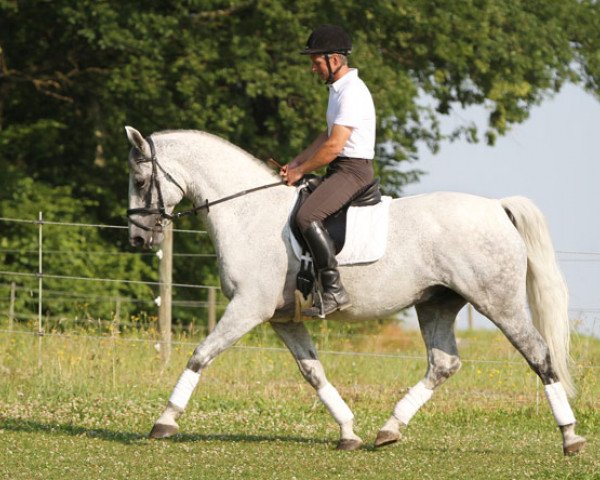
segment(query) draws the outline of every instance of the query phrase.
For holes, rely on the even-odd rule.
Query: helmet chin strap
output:
[[[336,70],[332,71],[329,54],[325,52],[324,56],[326,63],[328,71],[328,77],[325,83],[326,84],[328,85],[334,83],[334,77],[342,67],[341,63]]]

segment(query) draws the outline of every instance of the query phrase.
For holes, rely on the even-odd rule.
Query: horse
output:
[[[581,452],[587,440],[575,433],[575,418],[568,399],[576,391],[570,373],[568,303],[567,287],[557,264],[550,235],[543,215],[530,199],[518,196],[501,199],[490,199],[462,193],[438,192],[391,200],[386,250],[380,261],[340,267],[340,273],[353,305],[349,309],[327,316],[332,321],[358,321],[384,318],[414,305],[427,352],[428,366],[423,378],[399,400],[375,438],[375,448],[399,441],[402,430],[442,383],[458,371],[461,365],[454,330],[456,315],[467,302],[493,322],[519,352],[542,381],[549,405],[562,436],[563,454],[568,455]],[[215,328],[195,349],[174,388],[166,406],[151,429],[150,438],[167,438],[180,431],[176,420],[183,413],[204,369],[220,354],[261,323],[268,322],[295,358],[298,368],[341,429],[336,449],[356,450],[364,443],[354,431],[354,415],[335,387],[329,382],[305,324],[295,318],[296,303],[295,280],[300,264],[291,247],[288,232],[289,214],[295,194],[267,164],[227,141],[210,133],[186,130],[156,132],[147,137],[128,125],[125,130],[130,144],[128,210],[130,244],[147,249],[162,242],[164,225],[180,216],[193,212],[203,215],[216,252],[222,291],[230,302]],[[175,206],[185,197],[193,202],[195,208],[175,214]]]

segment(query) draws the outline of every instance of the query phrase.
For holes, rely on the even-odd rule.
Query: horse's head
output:
[[[134,128],[127,126],[126,130],[129,141],[133,147],[129,154],[129,191],[127,216],[129,221],[129,236],[132,246],[150,248],[163,240],[163,229],[171,218],[171,213],[176,205],[183,197],[183,189],[169,173],[165,171],[157,158],[154,143],[150,136],[147,140]]]

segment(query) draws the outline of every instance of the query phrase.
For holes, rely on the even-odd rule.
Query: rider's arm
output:
[[[294,167],[290,164],[283,175],[289,186],[300,179],[303,175],[326,165],[333,161],[339,154],[344,147],[350,136],[352,128],[336,124],[333,127],[330,135],[321,143],[317,147],[315,153],[308,157],[301,163]]]
[[[307,160],[316,153],[323,143],[324,143],[328,140],[328,136],[327,131],[324,131],[304,150],[299,154],[288,164],[288,168],[296,168]]]

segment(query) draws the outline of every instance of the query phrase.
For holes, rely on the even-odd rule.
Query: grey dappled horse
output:
[[[414,304],[427,351],[428,368],[424,377],[396,405],[391,416],[376,436],[376,447],[396,442],[403,428],[438,387],[461,366],[453,328],[457,313],[468,302],[497,325],[542,380],[552,412],[562,433],[564,454],[576,453],[584,447],[585,439],[575,434],[575,419],[566,395],[575,392],[569,370],[569,331],[566,286],[556,263],[553,248],[543,216],[531,201],[519,196],[498,200],[457,193],[436,193],[392,200],[386,254],[377,262],[340,268],[342,279],[352,299],[352,308],[327,318],[344,321],[384,318]],[[162,225],[174,217],[173,208],[186,196],[206,218],[207,227],[217,253],[222,290],[230,301],[214,331],[196,348],[175,387],[167,405],[149,435],[154,438],[169,437],[178,431],[177,418],[184,410],[205,366],[257,325],[268,321],[292,353],[303,375],[340,426],[339,449],[354,450],[363,442],[353,431],[353,413],[327,378],[305,324],[294,320],[295,300],[295,278],[299,265],[285,232],[295,188],[280,184],[279,177],[262,162],[227,141],[207,133],[195,131],[173,131],[156,133],[145,139],[136,129],[126,126],[128,139],[133,147],[129,155],[129,232],[131,244],[148,248],[162,241]],[[532,318],[526,311],[528,299]]]

